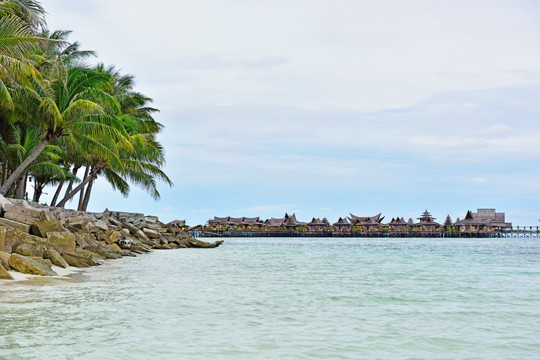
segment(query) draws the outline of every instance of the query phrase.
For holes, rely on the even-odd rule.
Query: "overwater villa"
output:
[[[392,219],[388,224],[389,231],[396,232],[405,232],[409,230],[409,223],[405,221],[403,217],[395,217],[397,218],[392,218]]]
[[[474,213],[469,210],[463,220],[458,219],[453,225],[459,232],[498,231],[511,229],[512,223],[505,221],[505,212],[498,212],[494,209],[478,209],[476,213]]]
[[[340,217],[336,223],[332,224],[334,232],[335,231],[341,232],[348,231],[349,231],[351,227],[351,223],[349,222],[347,218],[342,218]]]
[[[312,221],[306,224],[307,229],[312,232],[317,231],[329,230],[331,226],[327,218],[323,218],[322,220],[319,218],[313,218]]]
[[[314,218],[309,222],[299,221],[294,213],[290,215],[286,213],[283,218],[272,218],[263,220],[259,217],[215,217],[207,222],[206,228],[213,230],[267,231],[333,232],[342,233],[380,233],[384,232],[399,233],[430,233],[448,231],[465,233],[470,232],[498,232],[511,229],[512,224],[505,221],[505,213],[498,212],[494,209],[478,209],[476,213],[468,211],[466,217],[462,220],[457,219],[453,224],[448,214],[444,225],[437,223],[427,208],[418,219],[418,223],[411,220],[405,221],[403,217],[393,217],[389,223],[383,223],[384,216],[380,213],[372,216],[358,216],[351,213],[347,216],[339,218],[333,225],[326,219]]]
[[[428,212],[427,208],[419,218],[416,218],[420,221],[412,226],[415,231],[429,231],[427,232],[437,231],[441,228],[440,224],[434,221],[435,218],[433,218],[429,211]]]

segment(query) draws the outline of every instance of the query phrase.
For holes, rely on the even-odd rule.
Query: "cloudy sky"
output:
[[[114,0],[44,0],[50,29],[73,29],[72,40],[81,42],[83,48],[97,50],[101,63],[112,64],[137,77],[137,89],[154,99],[154,105],[162,111],[156,118],[166,126],[160,138],[167,151],[166,171],[175,182],[175,187],[160,186],[162,198],[156,202],[135,187],[128,199],[112,192],[106,183],[99,182],[88,210],[102,211],[106,208],[160,215],[162,220],[187,219],[189,224],[203,223],[214,215],[279,217],[295,211],[300,220],[326,216],[332,221],[351,212],[362,217],[382,212],[388,219],[397,216],[417,218],[426,207],[441,222],[449,213],[453,219],[464,216],[468,209],[491,208],[507,212],[507,219],[517,225],[538,225],[540,213],[540,2],[533,0],[407,0],[257,0]]]

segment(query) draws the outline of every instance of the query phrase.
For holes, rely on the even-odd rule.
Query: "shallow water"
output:
[[[256,239],[228,239],[219,249],[185,249],[153,252],[147,255],[113,261],[75,276],[71,281],[44,280],[0,286],[0,359],[179,359],[540,359],[540,241],[536,239]]]

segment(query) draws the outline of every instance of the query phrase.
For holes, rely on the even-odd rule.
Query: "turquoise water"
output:
[[[0,286],[0,358],[5,359],[408,359],[540,359],[540,239],[280,239],[228,239],[219,249],[186,249],[163,251],[115,261],[89,270],[69,281],[49,280]]]

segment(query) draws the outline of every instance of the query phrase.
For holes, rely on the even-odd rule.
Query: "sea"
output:
[[[75,274],[70,279],[44,278],[0,285],[0,359],[414,359],[540,359],[540,239],[440,239],[336,238],[320,239],[298,238],[227,238],[221,247],[213,249],[158,250],[148,254],[111,261]]]

